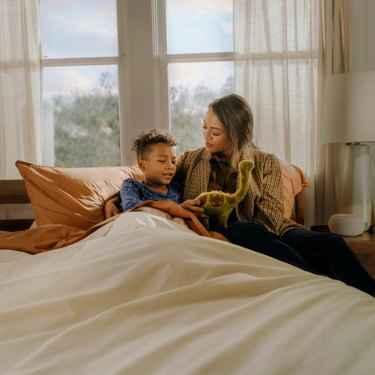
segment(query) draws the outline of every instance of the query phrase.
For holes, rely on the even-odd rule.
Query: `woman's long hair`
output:
[[[253,138],[253,115],[249,103],[242,96],[235,94],[231,94],[215,100],[209,104],[208,108],[211,108],[223,125],[233,146],[233,152],[231,158],[231,163],[235,168],[245,147],[255,147],[252,142]]]

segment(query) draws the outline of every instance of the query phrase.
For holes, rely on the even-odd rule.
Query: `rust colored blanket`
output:
[[[0,249],[8,249],[22,251],[31,254],[35,254],[64,247],[72,244],[86,237],[104,225],[117,218],[118,214],[97,224],[86,230],[81,229],[61,224],[49,224],[21,231],[12,232],[0,231]],[[169,214],[173,218],[177,217],[182,218],[190,229],[202,236],[219,238],[225,240],[225,238],[213,232],[208,232],[200,222],[195,215],[179,206],[171,201],[145,201],[142,205],[137,207],[146,206],[158,209]],[[122,213],[121,215],[128,213]]]

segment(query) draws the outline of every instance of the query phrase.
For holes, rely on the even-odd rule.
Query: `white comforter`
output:
[[[340,282],[307,273],[279,261],[222,241],[199,236],[182,225],[167,219],[163,213],[155,212],[134,212],[122,215],[84,240],[66,248],[32,256],[23,253],[0,251],[0,374],[167,374],[223,374],[227,375],[242,374],[354,374],[375,374],[375,299]]]

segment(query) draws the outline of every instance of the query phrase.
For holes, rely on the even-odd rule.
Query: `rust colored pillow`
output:
[[[138,179],[142,179],[142,174],[138,166],[110,167],[67,168],[39,166],[23,161],[17,161],[16,165],[25,183],[38,226],[48,224],[65,224],[76,228],[87,229],[105,219],[103,209],[105,201],[113,195],[118,192],[124,179],[131,177]]]
[[[284,196],[284,204],[285,210],[284,215],[286,218],[290,218],[292,214],[295,200],[295,196],[305,188],[310,186],[307,179],[303,173],[299,168],[292,164],[288,162],[283,160],[279,160],[282,176]]]

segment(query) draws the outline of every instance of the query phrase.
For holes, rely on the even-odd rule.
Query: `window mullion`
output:
[[[165,0],[154,0],[152,4],[153,40],[153,50],[154,72],[155,102],[155,124],[156,128],[163,129],[169,124],[168,85],[167,60],[167,41],[166,18],[166,9]]]
[[[42,59],[41,63],[43,67],[71,66],[77,66],[100,65],[113,65],[118,64],[118,60],[119,60],[117,56],[110,56],[108,57],[97,57],[83,58],[60,58]]]
[[[126,101],[126,72],[127,74],[126,65],[126,31],[127,13],[125,3],[121,0],[116,0],[117,18],[117,25],[118,47],[119,60],[118,65],[118,72],[119,80],[118,78],[119,101],[119,121],[121,162],[122,164],[126,164],[129,161],[128,150],[125,150],[126,138],[126,133],[127,121],[125,99]]]
[[[206,53],[184,54],[168,54],[166,57],[167,63],[190,62],[208,62],[229,61],[233,61],[234,55],[231,51],[226,53]]]

